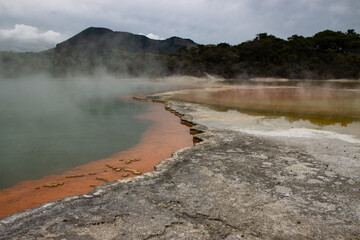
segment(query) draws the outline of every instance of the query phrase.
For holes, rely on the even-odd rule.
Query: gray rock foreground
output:
[[[0,219],[0,239],[191,239],[360,239],[360,183],[359,176],[355,174],[342,175],[328,163],[305,148],[274,139],[267,139],[229,130],[217,129],[207,129],[203,126],[195,125],[193,131],[201,132],[195,137],[204,141],[191,148],[185,148],[174,153],[172,157],[159,164],[155,171],[132,179],[122,180],[99,186],[89,194],[70,197],[44,204],[38,207]],[[183,116],[183,120],[191,123],[191,104],[167,104],[168,108]],[[342,168],[352,168],[347,163]]]

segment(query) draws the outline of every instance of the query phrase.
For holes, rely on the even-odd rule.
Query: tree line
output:
[[[213,74],[228,79],[259,77],[274,77],[304,79],[318,79],[341,78],[360,79],[360,35],[350,28],[345,32],[326,30],[309,37],[294,35],[285,40],[266,33],[259,33],[253,40],[232,46],[226,43],[222,43],[215,45],[199,45],[190,48],[180,47],[174,54],[166,53],[157,54],[145,53],[133,53],[118,49],[113,49],[109,51],[98,51],[94,50],[83,52],[76,51],[71,48],[61,52],[57,52],[53,49],[37,53],[22,53],[0,52],[0,75],[7,77],[14,77],[45,72],[55,76],[83,74],[92,74],[99,70],[116,75],[139,76],[149,76],[153,77],[180,74],[199,76],[207,74]]]
[[[320,32],[311,37],[306,37],[294,35],[285,40],[266,33],[257,34],[255,39],[233,46],[226,43],[221,43],[217,45],[201,45],[189,49],[185,48],[180,48],[177,53],[170,58],[169,65],[170,71],[181,73],[191,73],[195,75],[200,75],[204,72],[221,76],[225,78],[263,77],[302,78],[324,79],[329,78],[347,78],[358,79],[360,75],[360,35],[351,29],[346,32],[336,32],[328,30]]]

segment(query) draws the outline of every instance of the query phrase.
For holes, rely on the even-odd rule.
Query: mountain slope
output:
[[[101,52],[115,50],[123,50],[136,53],[175,53],[177,49],[183,46],[189,47],[196,46],[196,43],[189,39],[183,39],[175,36],[165,40],[154,40],[142,35],[138,35],[126,32],[118,32],[103,28],[90,27],[76,35],[65,41],[56,45],[55,51],[58,52],[69,51],[67,50],[82,52]]]

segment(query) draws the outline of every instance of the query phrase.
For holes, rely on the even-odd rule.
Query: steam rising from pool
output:
[[[172,99],[186,101],[200,104],[203,106],[208,106],[211,110],[200,107],[194,115],[197,117],[196,121],[207,126],[226,128],[258,135],[279,137],[324,138],[338,139],[352,143],[360,143],[360,90],[356,88],[343,88],[331,87],[331,85],[319,87],[314,86],[312,87],[293,86],[288,83],[288,86],[270,86],[260,85],[227,86],[208,88],[204,90],[192,90],[178,91],[172,94]]]

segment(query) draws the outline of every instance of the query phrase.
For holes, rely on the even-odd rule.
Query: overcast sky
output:
[[[0,50],[27,51],[37,51],[54,47],[56,43],[63,41],[90,26],[103,27],[109,28],[115,31],[125,31],[146,35],[152,38],[162,39],[177,36],[191,39],[198,43],[205,44],[211,44],[223,42],[234,44],[253,39],[257,33],[265,32],[285,39],[294,34],[306,36],[311,36],[320,31],[328,29],[343,32],[350,28],[360,33],[360,0],[180,0],[174,1],[162,0],[8,0],[0,0]]]

